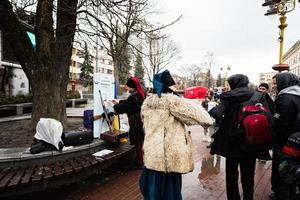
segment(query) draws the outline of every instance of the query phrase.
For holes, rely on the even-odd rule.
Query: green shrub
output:
[[[25,95],[23,94],[18,94],[15,96],[8,96],[8,97],[4,95],[0,95],[0,105],[8,104],[12,104],[27,103],[32,102],[32,94],[30,93]]]
[[[11,104],[27,103],[32,102],[33,98],[32,94],[30,93],[25,95],[23,94],[18,94],[15,96],[6,96],[2,94],[0,94],[0,105]],[[79,98],[81,97],[79,91],[76,90],[74,93],[71,91],[67,91],[67,94],[66,98],[69,99],[74,99]]]
[[[75,90],[74,92],[72,91],[67,91],[66,99],[76,99],[81,97],[80,93],[78,92],[80,91]]]

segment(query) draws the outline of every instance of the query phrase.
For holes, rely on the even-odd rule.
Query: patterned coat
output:
[[[143,148],[144,152],[144,164],[146,168],[158,171],[167,172],[187,173],[193,171],[194,165],[192,155],[192,144],[191,137],[187,130],[185,125],[196,125],[198,124],[206,126],[210,126],[213,122],[211,118],[201,105],[198,107],[192,106],[183,99],[173,94],[162,94],[161,99],[155,94],[153,94],[144,101],[141,112],[144,120],[145,139]]]

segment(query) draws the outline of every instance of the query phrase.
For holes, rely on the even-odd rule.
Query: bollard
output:
[[[16,115],[23,115],[23,104],[16,104]]]
[[[72,107],[75,108],[75,99],[72,99]]]

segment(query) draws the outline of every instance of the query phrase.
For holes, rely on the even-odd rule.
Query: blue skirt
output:
[[[140,188],[145,200],[182,200],[181,190],[182,182],[182,174],[172,172],[168,173],[151,170],[144,168],[141,175],[140,180]]]

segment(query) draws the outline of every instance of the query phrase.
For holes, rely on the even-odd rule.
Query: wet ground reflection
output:
[[[198,178],[203,187],[204,188],[208,188],[210,184],[210,180],[216,175],[219,174],[221,165],[221,157],[216,155],[205,158],[203,158],[201,162],[200,173],[198,174]]]

